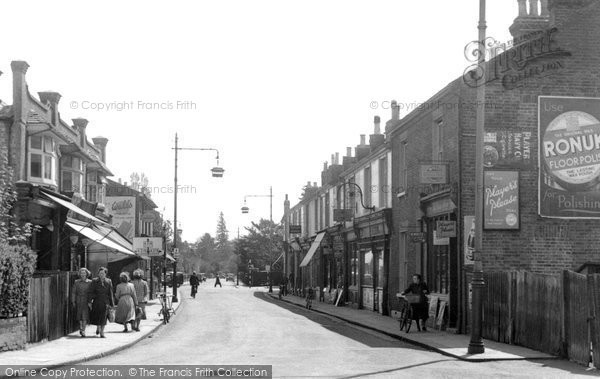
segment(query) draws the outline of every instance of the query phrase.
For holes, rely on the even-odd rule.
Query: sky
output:
[[[231,238],[243,233],[250,222],[269,217],[269,197],[248,198],[249,215],[240,213],[245,195],[267,195],[273,187],[273,221],[282,220],[284,196],[288,194],[293,207],[307,181],[319,183],[323,165],[336,151],[345,156],[347,146],[355,147],[360,141],[359,134],[373,134],[373,116],[380,115],[383,126],[390,117],[389,100],[398,100],[402,117],[461,75],[471,63],[464,56],[465,45],[477,38],[479,0],[371,1],[257,0],[167,1],[20,1],[3,2],[0,26],[0,100],[12,104],[11,60],[26,60],[30,66],[27,76],[30,92],[57,91],[62,95],[58,110],[65,121],[78,117],[88,118],[87,135],[108,137],[107,164],[117,179],[127,182],[132,171],[148,175],[154,201],[167,218],[173,218],[174,140],[177,132],[180,147],[219,149],[224,178],[212,178],[209,170],[217,164],[214,151],[179,151],[178,221],[184,240],[193,241],[205,233],[215,234],[219,212],[223,212]],[[487,0],[487,35],[499,41],[510,41],[508,29],[517,14],[517,0]]]

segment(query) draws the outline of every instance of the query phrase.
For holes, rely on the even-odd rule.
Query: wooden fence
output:
[[[72,285],[76,278],[76,273],[52,271],[54,272],[36,272],[30,283],[30,289],[28,309],[27,314],[28,336],[28,342],[36,342],[57,339],[78,329],[77,322],[74,318],[73,310],[70,304],[69,296]]]
[[[560,355],[582,364],[588,365],[591,353],[590,346],[596,347],[593,353],[595,366],[600,368],[600,275],[583,275],[565,270],[561,275],[544,275],[525,272],[485,272],[486,289],[484,293],[482,333],[485,338],[505,343],[520,345],[555,355]]]

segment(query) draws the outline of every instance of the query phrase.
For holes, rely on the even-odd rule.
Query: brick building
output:
[[[475,115],[477,107],[485,106],[483,271],[524,270],[537,273],[554,274],[566,269],[574,270],[587,263],[600,263],[597,247],[600,241],[599,202],[597,179],[599,145],[591,143],[600,137],[596,129],[600,115],[600,23],[600,0],[577,1],[553,0],[540,2],[519,0],[519,14],[510,29],[514,39],[491,52],[485,71],[485,104],[476,104],[473,77],[470,69],[433,96],[419,108],[399,120],[393,118],[386,125],[392,148],[394,197],[393,210],[394,228],[390,266],[390,287],[400,290],[408,284],[412,273],[422,273],[437,300],[445,302],[447,326],[460,330],[466,330],[469,311],[469,288],[472,259],[469,245],[474,214],[475,182]],[[390,306],[396,308],[394,293],[390,291]],[[450,233],[451,237],[438,238],[441,233]],[[424,240],[420,242],[418,232],[423,232]]]

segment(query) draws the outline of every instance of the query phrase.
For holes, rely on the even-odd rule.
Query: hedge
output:
[[[5,318],[16,317],[27,311],[29,292],[29,283],[35,269],[36,261],[36,254],[27,246],[23,244],[17,245],[10,245],[4,242],[0,242],[0,318]]]

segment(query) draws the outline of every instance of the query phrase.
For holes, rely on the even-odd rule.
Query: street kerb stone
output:
[[[375,313],[365,315],[371,320],[367,322],[357,317],[360,310],[349,309],[345,307],[338,309],[332,305],[313,302],[311,311],[334,317],[354,325],[369,329],[420,347],[425,349],[468,362],[481,362],[515,360],[553,360],[562,358],[523,347],[484,340],[486,348],[485,354],[471,355],[467,354],[467,349],[470,339],[470,335],[448,333],[441,331],[416,332],[412,333],[395,332],[394,329],[398,329],[398,321]],[[282,300],[290,304],[305,308],[304,299],[293,295],[283,296]],[[356,312],[356,315],[340,315],[339,309],[346,309],[345,313]],[[277,294],[267,294],[274,300],[278,300]],[[375,317],[387,318],[385,320],[374,320]]]

